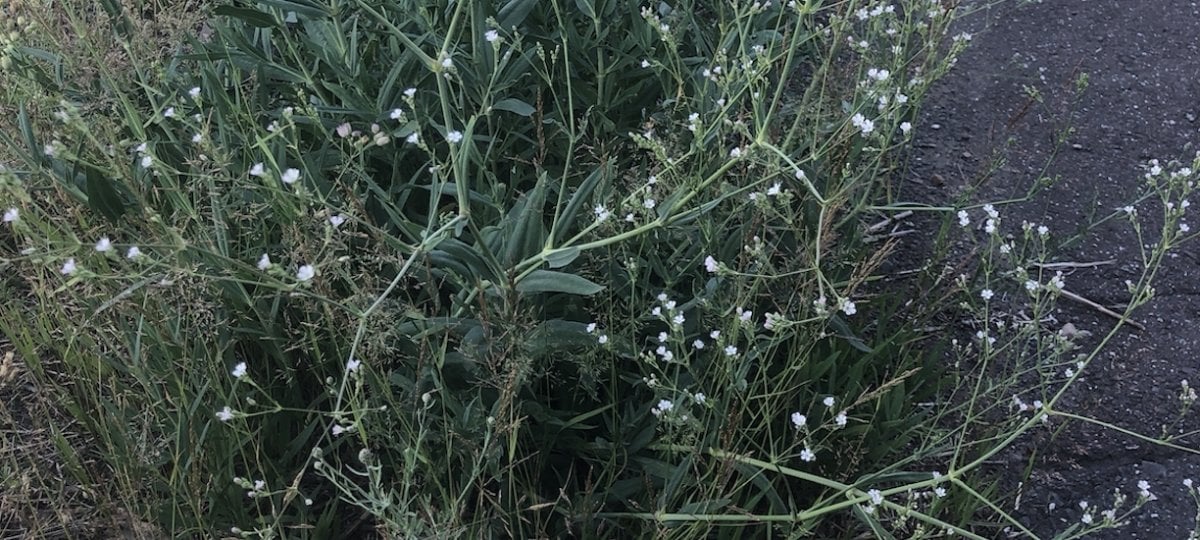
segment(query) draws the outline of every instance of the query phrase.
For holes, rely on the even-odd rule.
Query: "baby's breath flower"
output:
[[[281,180],[286,184],[292,184],[299,180],[301,175],[300,170],[293,168],[287,168],[281,177]]]
[[[873,505],[877,506],[882,504],[884,498],[879,490],[875,489],[870,489],[867,494]]]
[[[838,427],[844,427],[847,425],[848,419],[846,411],[840,411],[835,417],[835,422]]]
[[[163,113],[163,117],[166,118],[173,118],[175,115],[175,111],[174,107],[168,107]]]
[[[777,196],[781,193],[782,189],[781,187],[781,183],[777,182],[773,186],[768,189],[766,193],[769,196]]]
[[[695,403],[703,405],[707,399],[705,393],[697,393],[693,395],[693,399]]]
[[[249,171],[249,175],[257,177],[261,177],[265,175],[265,169],[263,163],[255,163]]]
[[[330,224],[335,228],[339,227],[341,225],[345,222],[345,216],[341,214],[330,216],[329,220]]]
[[[735,357],[738,353],[738,348],[733,345],[729,345],[724,348],[725,355],[729,357]]]
[[[66,260],[59,271],[64,275],[70,275],[74,273],[77,269],[75,261],[72,257]]]
[[[1037,227],[1037,231],[1039,235],[1044,237],[1048,235],[1049,231],[1048,227],[1044,225],[1042,225]]]
[[[647,209],[652,209],[656,207],[657,203],[655,199],[651,198],[646,198],[643,202],[643,207]]]
[[[297,279],[302,282],[311,280],[314,277],[315,273],[314,267],[311,265],[303,265],[299,267],[296,275]]]
[[[95,245],[95,250],[99,252],[109,252],[112,248],[112,244],[107,236],[102,236],[99,240]]]
[[[716,273],[719,268],[719,264],[716,259],[711,256],[707,256],[704,262],[704,266],[707,272],[712,273]]]
[[[947,492],[945,488],[940,486],[939,486],[934,489],[934,493],[936,497],[940,498],[944,498],[946,496]]]
[[[225,406],[220,410],[216,413],[216,417],[222,422],[227,422],[233,418],[234,414],[232,410],[229,406]]]
[[[57,153],[57,148],[53,143],[44,145],[43,150],[44,155],[50,157],[54,157]]]
[[[702,340],[698,339],[696,339],[692,344],[695,349],[697,350],[701,350],[705,348],[705,344]]]
[[[608,336],[605,334],[601,334],[598,338],[598,343],[602,345],[607,344],[609,340]]]
[[[798,429],[805,427],[807,421],[806,416],[798,412],[793,412],[790,417],[792,423],[795,428]]]
[[[191,140],[194,144],[198,144],[202,142],[203,141],[203,137],[201,133],[196,133],[192,136]]]
[[[413,132],[406,137],[406,142],[409,144],[419,144],[419,133]]]
[[[193,99],[197,99],[200,95],[201,91],[200,87],[196,86],[191,88],[188,92],[189,97]]]
[[[126,259],[135,259],[141,255],[140,249],[136,246],[130,246],[126,253]]]
[[[410,99],[414,97],[417,91],[415,88],[410,88],[405,89],[404,94],[405,96]]]
[[[815,454],[809,447],[805,447],[800,453],[799,457],[802,461],[807,462],[811,462],[816,459]]]
[[[865,135],[870,134],[874,129],[874,121],[867,119],[860,113],[856,113],[851,119],[851,123],[861,131]]]
[[[441,66],[446,69],[454,68],[453,67],[453,60],[449,57],[445,57],[441,62]]]
[[[150,168],[153,164],[153,158],[147,154],[140,159],[140,166],[143,168]]]
[[[983,289],[980,294],[981,297],[985,300],[990,300],[994,295],[993,291],[990,289]]]
[[[490,43],[496,42],[499,38],[499,33],[495,30],[487,30],[484,35],[485,40]]]
[[[595,332],[597,328],[597,323],[593,322],[588,324],[587,324],[585,328],[586,332],[590,334]]]
[[[827,396],[821,401],[825,406],[831,408],[835,405],[836,401],[835,397],[831,396]]]
[[[354,358],[352,358],[347,361],[346,366],[346,371],[351,373],[359,369],[361,365],[361,361]]]
[[[336,437],[344,434],[347,430],[345,427],[339,424],[334,424],[331,428],[331,434]]]
[[[231,371],[232,376],[238,379],[245,377],[247,373],[247,366],[245,362],[238,362],[235,366]]]
[[[3,218],[3,223],[14,223],[18,220],[19,216],[19,211],[17,207],[12,207],[7,209],[4,213]]]
[[[965,210],[960,210],[957,214],[960,226],[967,227],[970,223],[969,213]]]
[[[909,122],[905,121],[900,124],[899,127],[902,133],[907,134],[911,131],[913,125]]]
[[[602,222],[607,220],[611,216],[611,212],[602,204],[597,204],[593,210],[596,217],[597,222]]]
[[[840,302],[839,308],[844,314],[848,315],[854,315],[857,311],[856,306],[854,302],[847,298],[843,298]]]
[[[261,271],[265,271],[270,267],[272,263],[270,259],[268,254],[263,253],[257,263],[257,268]]]
[[[335,129],[336,134],[341,138],[346,138],[351,135],[352,127],[350,123],[346,122],[337,126]]]
[[[447,141],[452,144],[457,144],[463,140],[463,134],[456,130],[454,130],[447,133],[446,136]]]

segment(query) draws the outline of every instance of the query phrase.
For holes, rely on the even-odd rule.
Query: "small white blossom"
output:
[[[261,271],[265,271],[270,267],[272,263],[270,259],[268,254],[263,253],[257,263],[257,268]]]
[[[222,422],[227,422],[233,418],[234,414],[232,410],[229,406],[226,406],[216,413],[216,417]]]
[[[793,412],[790,417],[792,423],[795,428],[798,429],[805,427],[807,421],[806,416],[798,412]]]
[[[441,62],[441,66],[446,69],[450,69],[453,68],[453,60],[449,57],[445,57]]]
[[[246,376],[247,372],[247,366],[245,362],[240,362],[232,369],[231,373],[233,377],[240,379]]]
[[[593,322],[588,324],[585,328],[587,333],[591,334],[595,332],[597,328],[597,323]]]
[[[250,176],[260,177],[264,176],[265,172],[264,165],[263,163],[255,163],[249,171]]]
[[[700,350],[704,349],[705,345],[705,344],[702,340],[698,339],[696,339],[692,344],[695,349]]]
[[[299,281],[303,282],[311,280],[315,274],[315,268],[311,265],[302,265],[298,270],[296,276]]]
[[[140,166],[143,168],[150,168],[153,164],[153,158],[148,155],[141,157]]]
[[[909,122],[905,121],[900,124],[899,127],[902,133],[907,134],[911,131],[913,125]]]
[[[872,503],[876,506],[880,505],[883,501],[883,497],[880,491],[876,489],[870,489],[867,494]]]
[[[844,427],[847,425],[848,419],[846,411],[840,411],[835,417],[835,422],[838,427]]]
[[[1037,227],[1037,231],[1040,236],[1047,236],[1049,231],[1048,227],[1047,227],[1043,225]]]
[[[822,403],[827,407],[831,408],[835,405],[836,399],[832,396],[828,396],[823,399]]]
[[[934,493],[938,498],[942,498],[946,496],[947,492],[944,487],[939,486],[934,489]]]
[[[353,372],[359,369],[361,365],[361,361],[354,358],[352,358],[347,361],[346,366],[346,372]]]
[[[61,267],[60,272],[65,275],[70,275],[74,273],[77,269],[75,261],[73,258],[69,258]]]
[[[769,188],[766,192],[768,196],[778,196],[781,192],[781,184],[777,181],[773,186]]]
[[[598,337],[598,340],[599,344],[603,345],[608,343],[609,339],[607,335],[603,334]]]
[[[281,180],[286,184],[292,184],[299,180],[301,175],[300,170],[293,168],[287,168],[281,178]]]
[[[643,59],[640,64],[642,68],[648,68],[652,65],[651,64],[648,60],[644,59]]]
[[[738,348],[733,345],[727,345],[724,350],[726,356],[731,357],[738,355]]]
[[[331,434],[336,437],[341,435],[346,432],[346,428],[339,424],[334,424],[331,428]]]
[[[849,315],[854,315],[857,311],[856,306],[854,302],[847,298],[843,298],[840,302],[839,308],[844,314]]]
[[[112,246],[111,242],[107,236],[102,236],[99,240],[95,245],[95,250],[99,252],[107,252],[111,250],[113,246]]]
[[[711,256],[707,256],[704,262],[704,266],[707,272],[712,273],[716,273],[719,268],[719,264],[716,259]]]
[[[341,138],[345,138],[350,136],[352,131],[352,127],[350,123],[346,122],[339,125],[335,128],[336,134]]]
[[[201,91],[200,87],[197,86],[192,88],[188,91],[188,95],[193,99],[197,99],[200,95]]]
[[[693,399],[695,403],[703,405],[707,399],[705,393],[697,393],[693,395]]]
[[[201,133],[195,133],[192,137],[191,141],[195,144],[198,144],[202,142],[203,138],[203,137]]]
[[[407,88],[404,92],[405,96],[410,99],[414,97],[417,91],[415,88]]]
[[[989,289],[983,289],[980,294],[981,297],[985,300],[990,300],[994,295],[993,291]]]
[[[407,136],[405,140],[409,144],[418,144],[420,139],[419,138],[419,133],[413,132]]]
[[[809,447],[805,447],[800,453],[800,459],[805,462],[813,462],[816,458],[815,454]]]
[[[175,115],[175,111],[174,107],[168,107],[163,113],[163,117],[166,118],[173,118]]]
[[[499,38],[499,33],[495,30],[487,30],[484,35],[485,40],[490,43],[496,42]]]
[[[456,130],[446,133],[446,140],[452,144],[457,144],[463,140],[463,134]]]
[[[141,255],[140,249],[136,246],[132,246],[127,249],[126,255],[126,259],[134,259]]]
[[[643,207],[647,209],[654,209],[657,203],[655,199],[651,198],[646,198],[643,202]]]
[[[339,227],[341,225],[345,222],[345,216],[341,214],[330,216],[329,220],[330,224],[335,228]]]
[[[17,207],[12,207],[7,209],[4,213],[3,218],[3,223],[13,223],[17,221],[19,217],[19,211]]]
[[[966,227],[970,224],[970,220],[968,212],[964,210],[959,210],[957,215],[959,222],[959,226]]]
[[[602,222],[607,220],[611,216],[611,212],[603,205],[596,205],[594,209],[594,214],[595,212],[597,222]]]
[[[43,154],[49,157],[54,157],[57,152],[57,147],[53,144],[46,144],[43,148]]]

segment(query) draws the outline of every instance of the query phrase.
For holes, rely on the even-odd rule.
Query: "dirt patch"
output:
[[[1140,273],[1139,241],[1126,221],[1116,219],[1087,232],[1086,227],[1136,197],[1148,159],[1190,158],[1200,134],[1200,41],[1200,6],[1189,0],[1142,2],[1065,0],[1049,2],[966,3],[961,29],[974,35],[972,44],[949,75],[935,89],[918,124],[919,132],[903,199],[944,203],[992,168],[992,176],[980,189],[980,200],[1020,198],[1038,177],[1058,178],[1054,185],[1031,202],[1001,208],[1008,228],[1025,220],[1049,225],[1056,239],[1087,233],[1056,256],[1058,261],[1114,261],[1097,267],[1070,271],[1066,288],[1101,305],[1117,306],[1129,300],[1124,281]],[[1038,536],[1049,537],[1080,520],[1079,500],[1103,507],[1111,502],[1114,487],[1133,495],[1138,480],[1147,480],[1157,498],[1125,528],[1095,536],[1099,538],[1186,538],[1195,525],[1196,503],[1181,481],[1200,478],[1200,455],[1148,444],[1101,427],[1074,423],[1056,436],[1030,440],[1042,457],[1026,479],[1020,461],[1007,476],[1014,486],[1023,479],[1018,515]],[[1153,436],[1180,414],[1180,380],[1200,384],[1200,338],[1197,269],[1200,247],[1193,242],[1167,260],[1156,285],[1157,297],[1135,315],[1146,330],[1123,329],[1059,408]],[[1057,324],[1069,324],[1100,337],[1114,322],[1088,306],[1063,300],[1054,314]],[[1169,430],[1177,434],[1200,430],[1200,418],[1190,413]],[[1060,146],[1054,143],[1068,119],[1073,129]],[[1200,436],[1175,440],[1185,446],[1200,447]],[[1087,90],[1076,95],[1076,82],[1086,72]],[[1149,202],[1138,211],[1149,217],[1160,212]],[[1059,152],[1050,169],[1042,169],[1057,148]],[[1159,224],[1145,224],[1154,234]]]

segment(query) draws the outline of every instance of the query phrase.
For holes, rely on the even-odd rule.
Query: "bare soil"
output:
[[[902,199],[946,203],[979,180],[994,162],[1000,165],[979,190],[979,200],[1000,200],[1023,196],[1056,149],[1055,138],[1067,121],[1074,129],[1045,174],[1058,182],[1031,202],[1004,206],[1001,210],[1008,229],[1024,220],[1047,224],[1057,240],[1083,233],[1082,238],[1065,246],[1055,259],[1074,262],[1115,261],[1098,267],[1075,270],[1065,277],[1068,290],[1114,309],[1129,300],[1124,281],[1140,274],[1138,240],[1125,220],[1114,220],[1089,230],[1094,221],[1133,200],[1140,189],[1146,163],[1150,158],[1192,160],[1200,129],[1200,6],[1193,0],[1047,0],[1043,2],[964,2],[964,9],[975,11],[961,21],[961,30],[973,33],[972,45],[930,97],[917,125],[918,137]],[[1181,482],[1192,477],[1200,487],[1200,454],[1155,446],[1095,425],[1071,423],[1056,436],[1045,433],[1023,442],[1022,453],[1036,449],[1038,458],[1028,476],[1022,460],[1003,473],[1005,487],[1013,496],[1020,487],[1019,520],[1041,537],[1050,538],[1080,520],[1079,500],[1106,508],[1116,487],[1133,496],[1138,480],[1148,480],[1156,497],[1127,527],[1093,536],[1097,538],[1185,539],[1196,524],[1197,505]],[[1160,273],[1155,300],[1135,314],[1145,331],[1129,326],[1122,329],[1059,408],[1155,437],[1179,413],[1180,380],[1200,386],[1199,280],[1200,245],[1193,241],[1170,258]],[[1102,337],[1115,321],[1082,304],[1062,300],[1055,320]],[[1193,411],[1172,433],[1200,430],[1200,417]],[[1077,99],[1075,81],[1085,72],[1090,82]],[[1200,448],[1200,436],[1177,439],[1176,444]],[[1143,216],[1159,215],[1158,208],[1150,204],[1138,208]],[[1159,224],[1145,223],[1156,239]],[[1026,88],[1037,88],[1039,98],[1033,99]]]

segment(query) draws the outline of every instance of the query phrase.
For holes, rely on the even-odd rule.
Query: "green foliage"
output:
[[[30,300],[3,308],[1,325],[26,358],[54,358],[59,374],[43,373],[99,442],[102,461],[130,482],[117,488],[124,503],[177,536],[209,536],[234,527],[259,537],[359,537],[370,529],[387,537],[729,536],[721,521],[749,522],[753,535],[848,534],[882,527],[860,504],[886,470],[926,435],[919,403],[931,398],[941,377],[915,331],[937,306],[913,307],[871,283],[889,248],[870,243],[861,223],[886,208],[887,173],[924,91],[961,46],[941,43],[951,15],[914,0],[860,22],[857,2],[639,4],[624,0],[466,2],[261,0],[217,7],[212,41],[194,42],[161,71],[139,70],[135,87],[77,87],[47,82],[45,61],[29,51],[10,51],[11,69],[58,104],[58,123],[37,132],[23,108],[21,137],[0,136],[21,161],[0,176],[0,201],[22,209],[4,238],[5,293]]]

